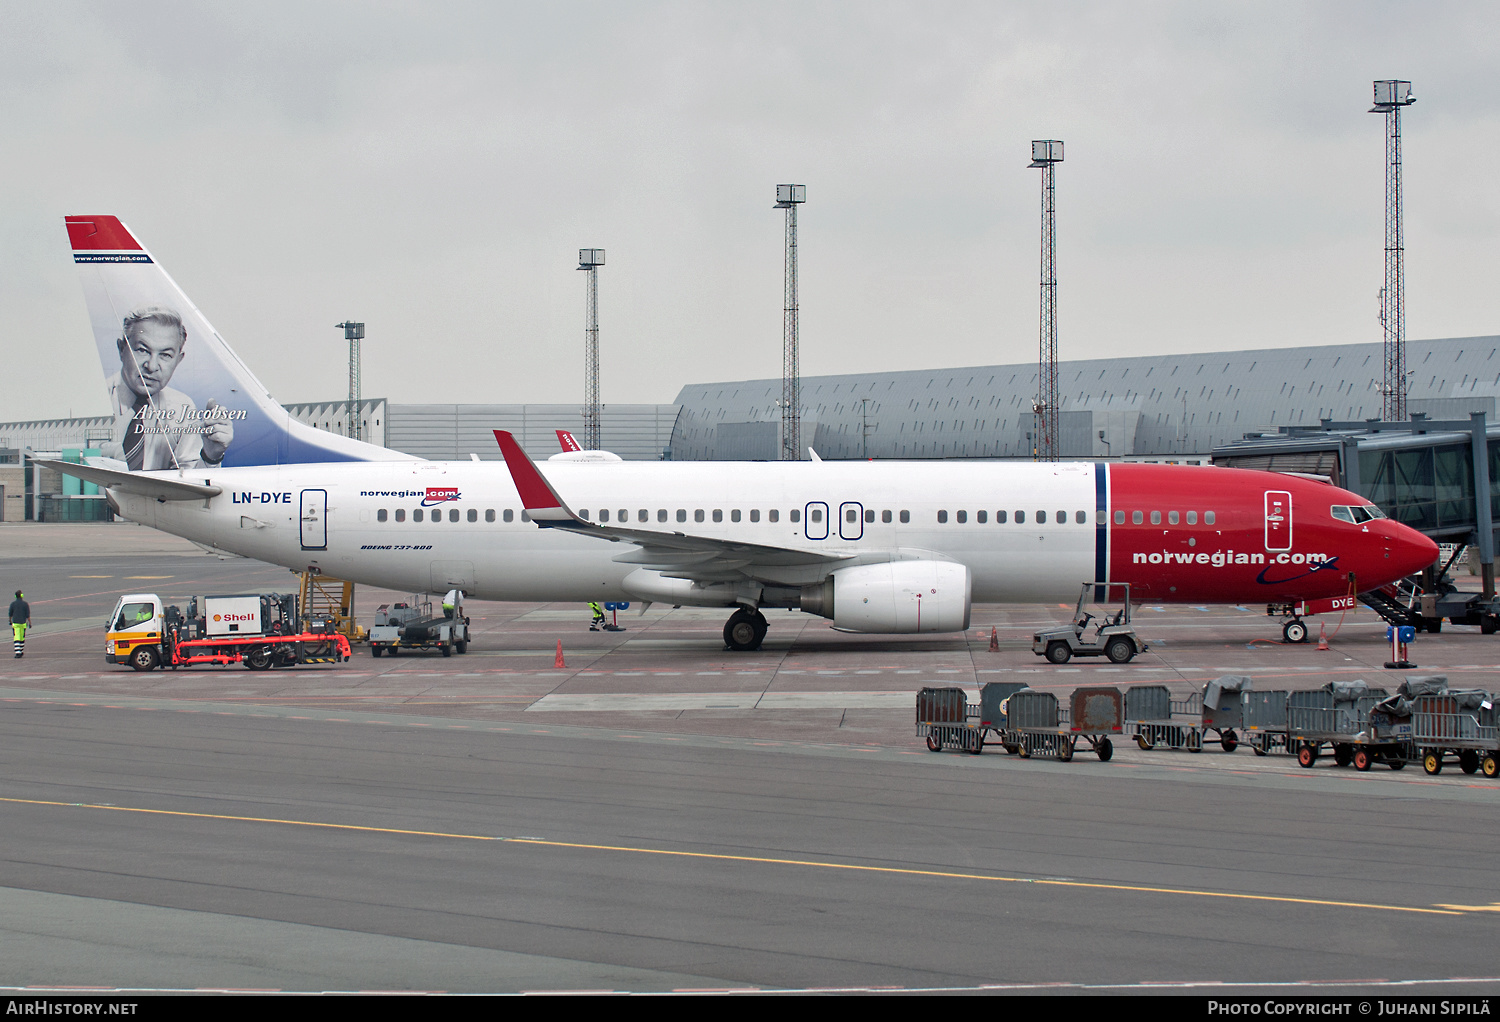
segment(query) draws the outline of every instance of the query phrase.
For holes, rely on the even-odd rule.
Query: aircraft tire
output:
[[[734,612],[724,626],[723,635],[726,647],[731,651],[746,652],[758,649],[766,634],[768,626],[763,616],[757,611],[751,612],[741,607]]]
[[[1306,624],[1298,618],[1286,623],[1283,628],[1284,641],[1293,644],[1306,642],[1308,637],[1308,630]]]

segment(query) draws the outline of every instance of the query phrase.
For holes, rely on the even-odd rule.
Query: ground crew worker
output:
[[[606,619],[602,606],[597,602],[591,602],[587,605],[592,612],[593,616],[590,627],[590,631],[598,631],[604,623]]]
[[[14,658],[21,658],[24,654],[24,650],[26,631],[31,624],[31,615],[29,604],[25,601],[23,592],[18,589],[15,593],[15,599],[9,606],[9,621],[13,630],[14,642]]]

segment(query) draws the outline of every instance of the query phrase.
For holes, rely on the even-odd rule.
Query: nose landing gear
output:
[[[732,651],[751,651],[758,650],[768,631],[768,623],[760,612],[741,607],[734,612],[724,626],[723,634],[726,647]]]

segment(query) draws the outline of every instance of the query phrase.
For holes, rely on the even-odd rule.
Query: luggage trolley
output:
[[[1167,748],[1201,752],[1208,731],[1216,732],[1222,750],[1232,753],[1240,743],[1234,728],[1243,726],[1243,713],[1240,699],[1241,693],[1250,689],[1251,679],[1245,676],[1226,676],[1207,683],[1203,692],[1193,692],[1185,700],[1172,700],[1168,687],[1161,685],[1137,685],[1127,690],[1125,697],[1125,721],[1141,750],[1149,750],[1159,745]]]
[[[1248,691],[1241,693],[1243,721],[1241,739],[1252,749],[1256,756],[1264,757],[1277,748],[1289,750],[1287,734],[1287,708],[1288,692],[1284,690],[1269,691]]]
[[[1494,701],[1488,692],[1476,690],[1449,690],[1441,693],[1421,695],[1412,699],[1411,738],[1420,751],[1423,768],[1430,775],[1439,774],[1446,760],[1454,759],[1465,774],[1480,772],[1487,778],[1500,777],[1500,742],[1497,738]]]
[[[1007,750],[1026,758],[1036,755],[1051,755],[1064,762],[1072,760],[1079,739],[1084,739],[1102,762],[1112,758],[1113,746],[1109,736],[1123,734],[1123,700],[1119,689],[1111,687],[1084,687],[1073,691],[1066,713],[1061,711],[1056,697],[1051,693],[1024,689],[1005,699],[1005,718],[1000,737]]]
[[[1324,744],[1331,745],[1335,762],[1339,766],[1353,765],[1360,771],[1368,770],[1376,762],[1384,762],[1394,770],[1402,769],[1412,758],[1411,741],[1396,735],[1382,732],[1372,727],[1371,716],[1375,706],[1388,695],[1384,689],[1372,688],[1362,681],[1334,681],[1317,690],[1290,692],[1287,703],[1287,746],[1295,751],[1299,765],[1309,768],[1314,765]]]
[[[986,728],[980,722],[980,706],[968,702],[965,690],[958,687],[924,687],[918,692],[916,700],[916,735],[925,738],[928,750],[937,752],[947,747],[979,754],[983,748]]]

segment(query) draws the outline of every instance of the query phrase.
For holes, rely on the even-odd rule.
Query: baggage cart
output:
[[[1486,692],[1477,690],[1449,690],[1443,693],[1420,695],[1412,700],[1411,739],[1417,748],[1425,772],[1431,775],[1440,773],[1445,762],[1456,761],[1465,775],[1480,772],[1487,778],[1500,777],[1500,741],[1497,737],[1493,696]]]
[[[982,752],[986,729],[981,723],[981,706],[968,702],[965,690],[958,687],[924,687],[918,692],[916,702],[916,736],[924,738],[929,751],[940,752],[946,747],[978,754]]]
[[[1184,700],[1172,700],[1168,687],[1161,685],[1133,685],[1126,693],[1125,724],[1141,749],[1148,750],[1156,747],[1201,752],[1209,731],[1217,734],[1217,741],[1225,752],[1233,752],[1240,742],[1234,728],[1243,726],[1243,713],[1240,703],[1241,693],[1250,689],[1251,679],[1245,676],[1225,676],[1207,683],[1203,691],[1192,693]]]
[[[1005,703],[1005,722],[999,736],[1008,750],[1026,758],[1036,755],[1051,755],[1064,762],[1071,761],[1080,740],[1085,741],[1102,762],[1112,758],[1113,746],[1110,736],[1123,734],[1123,697],[1116,687],[1083,687],[1072,692],[1068,707],[1060,707],[1054,694],[1026,689],[1009,696]]]
[[[1296,753],[1298,764],[1308,769],[1314,765],[1324,745],[1331,747],[1335,763],[1340,766],[1354,765],[1357,770],[1368,770],[1375,762],[1383,762],[1395,770],[1401,769],[1415,756],[1411,740],[1373,727],[1371,717],[1376,705],[1388,695],[1384,689],[1372,688],[1361,681],[1345,682],[1335,681],[1318,690],[1290,692],[1287,703],[1287,746]]]
[[[1287,701],[1289,693],[1284,690],[1268,691],[1248,691],[1240,693],[1243,720],[1241,741],[1252,749],[1256,756],[1264,757],[1275,749],[1289,749],[1287,738]]]

